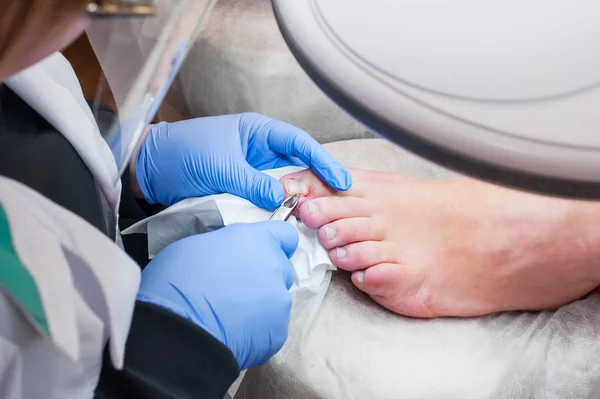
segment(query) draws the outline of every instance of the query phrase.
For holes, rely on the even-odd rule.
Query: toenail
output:
[[[318,210],[318,208],[316,204],[312,201],[308,201],[307,203],[306,201],[306,205],[310,214],[313,215],[317,214]]]
[[[334,227],[327,226],[325,229],[326,236],[328,240],[332,240],[337,236],[337,232],[335,228]]]
[[[300,185],[294,180],[286,180],[284,186],[285,184],[285,191],[290,195],[292,195],[300,192]]]
[[[362,284],[364,282],[364,278],[365,272],[363,271],[359,271],[354,273],[354,276],[357,281]]]
[[[336,251],[336,255],[338,259],[342,259],[346,257],[347,253],[347,250],[344,248],[337,248]]]
[[[297,180],[289,179],[291,180],[286,180],[284,184],[285,186],[286,192],[291,195],[296,194],[306,194],[308,190],[307,189],[306,185],[302,183]]]

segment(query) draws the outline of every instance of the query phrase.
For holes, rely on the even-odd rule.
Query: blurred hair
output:
[[[0,0],[0,70],[6,69],[6,65],[10,58],[25,53],[41,43],[50,41],[63,30],[68,29],[71,22],[82,16],[91,0]]]

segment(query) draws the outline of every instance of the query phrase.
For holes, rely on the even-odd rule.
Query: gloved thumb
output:
[[[285,198],[285,194],[283,186],[278,180],[262,172],[255,169],[249,165],[245,165],[241,172],[242,176],[239,180],[239,186],[234,190],[234,194],[246,199],[259,207],[264,209],[273,210],[279,206]]]
[[[265,229],[274,239],[277,242],[288,258],[290,258],[294,255],[299,243],[299,236],[297,231],[291,223],[280,221],[271,221],[258,223],[256,224]]]

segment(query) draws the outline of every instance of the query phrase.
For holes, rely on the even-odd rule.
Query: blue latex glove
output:
[[[263,364],[282,347],[287,337],[289,320],[292,302],[289,290],[294,280],[294,273],[288,258],[292,256],[298,245],[298,233],[291,224],[284,222],[262,222],[264,223],[234,225],[209,233],[189,237],[174,243],[162,250],[150,263],[143,272],[138,299],[162,306],[192,321],[213,335],[231,350],[242,369]]]
[[[237,114],[194,119],[170,124],[161,123],[153,127],[141,147],[136,160],[136,173],[139,186],[148,202],[170,205],[186,198],[223,193],[229,193],[245,198],[261,208],[273,209],[280,205],[284,198],[284,189],[280,182],[258,171],[294,165],[308,165],[325,182],[337,190],[344,191],[350,188],[352,179],[348,171],[307,133],[289,124],[271,119],[256,113]]]

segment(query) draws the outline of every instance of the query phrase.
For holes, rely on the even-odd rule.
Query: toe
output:
[[[364,242],[353,243],[345,246],[332,249],[329,253],[332,263],[341,269],[349,271],[355,271],[365,269],[380,263],[398,263],[393,255],[393,250],[386,242],[372,241],[362,241]]]
[[[432,318],[438,316],[428,305],[426,298],[422,294],[421,286],[422,280],[417,273],[412,272],[409,268],[402,264],[394,263],[382,263],[366,269],[352,272],[352,282],[356,287],[370,296],[371,298],[382,306],[394,312],[405,316],[421,318]]]
[[[382,263],[369,268],[352,273],[352,281],[357,288],[369,295],[380,297],[389,297],[394,294],[397,283],[400,279],[400,275],[402,272],[403,265],[387,263]]]
[[[326,249],[330,249],[358,242],[367,241],[379,241],[383,239],[383,227],[378,223],[378,219],[370,217],[356,217],[354,218],[341,219],[325,225],[319,229],[318,234],[319,241]]]
[[[327,185],[316,176],[310,169],[307,169],[302,171],[286,175],[280,179],[280,181],[284,187],[287,195],[298,194],[302,196],[311,198],[335,195],[336,191]]]
[[[300,218],[309,228],[319,228],[326,224],[339,219],[361,217],[369,217],[372,213],[370,203],[367,199],[352,197],[339,197],[326,197],[313,199],[305,202],[300,206],[299,213]]]
[[[361,196],[369,191],[367,186],[371,178],[377,176],[377,172],[354,170],[350,170],[351,176],[347,176],[348,179],[353,180],[352,186],[348,189],[341,192],[334,189],[323,181],[310,169],[307,169],[302,171],[289,174],[281,178],[280,181],[284,187],[287,195],[299,194],[308,198],[315,198],[334,195],[338,195]],[[354,181],[353,176],[355,173],[359,176],[358,181]]]

